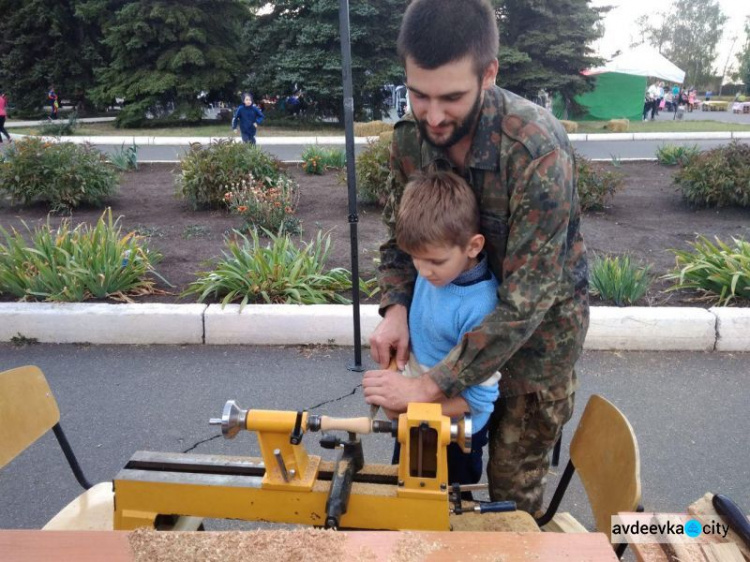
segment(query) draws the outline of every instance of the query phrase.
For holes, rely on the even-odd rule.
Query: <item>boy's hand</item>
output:
[[[370,338],[371,352],[371,357],[384,369],[388,367],[394,350],[398,369],[403,370],[408,362],[409,354],[408,310],[402,305],[396,304],[390,306],[386,311],[384,318],[374,331]]]

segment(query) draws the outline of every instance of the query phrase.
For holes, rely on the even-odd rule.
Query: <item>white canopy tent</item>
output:
[[[584,71],[585,75],[596,75],[611,72],[623,74],[659,78],[673,83],[682,84],[685,78],[685,72],[679,68],[653,48],[644,44],[614,58],[604,66]]]

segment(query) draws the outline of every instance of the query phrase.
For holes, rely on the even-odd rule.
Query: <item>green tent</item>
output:
[[[596,84],[594,90],[575,97],[576,101],[588,111],[575,119],[583,121],[607,121],[611,119],[627,119],[636,121],[640,120],[643,110],[647,78],[643,76],[613,72],[607,72],[596,75]]]

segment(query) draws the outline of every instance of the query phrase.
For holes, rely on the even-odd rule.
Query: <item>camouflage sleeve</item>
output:
[[[498,307],[487,316],[478,328],[464,336],[445,358],[428,372],[448,397],[455,396],[468,386],[479,384],[504,365],[533,334],[558,295],[565,292],[570,281],[564,272],[564,267],[574,185],[572,156],[559,147],[535,159],[523,148],[508,161],[512,167],[508,172],[510,191],[507,250],[502,266],[503,279],[498,289]]]
[[[400,200],[409,176],[415,168],[414,158],[404,154],[405,148],[407,153],[413,153],[416,143],[416,138],[410,123],[399,123],[395,130],[390,153],[390,169],[387,188],[388,195],[382,217],[387,228],[389,238],[380,248],[380,256],[381,262],[378,268],[378,279],[381,295],[379,311],[383,316],[386,309],[393,304],[402,304],[408,308],[411,302],[416,272],[410,257],[398,248],[395,238],[396,221]],[[411,141],[406,140],[411,136]],[[404,146],[410,144],[415,146]]]

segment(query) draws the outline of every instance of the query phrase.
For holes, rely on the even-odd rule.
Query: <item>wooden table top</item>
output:
[[[432,532],[403,532],[349,531],[336,533],[345,535],[342,560],[396,561],[404,560],[404,547],[408,546],[409,553],[407,557],[409,561],[500,560],[504,562],[527,561],[573,561],[582,562],[617,561],[614,551],[605,534],[597,533],[566,534],[562,533]],[[124,531],[62,531],[4,530],[0,533],[0,551],[3,562],[99,562],[103,560],[110,562],[132,562],[136,559],[129,540],[129,533]],[[252,560],[245,550],[242,558],[235,557],[223,547],[233,538],[252,535],[262,542],[265,534],[273,531],[238,531],[234,532],[157,533],[161,535],[180,535],[179,540],[200,541],[222,540],[222,562],[232,559]],[[179,558],[184,562],[190,562],[194,559],[190,555]],[[336,558],[327,557],[327,562],[336,562]],[[203,555],[200,562],[210,562]],[[421,545],[428,547],[421,551]]]

